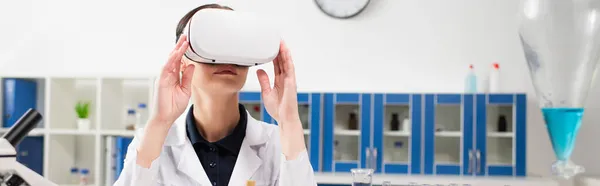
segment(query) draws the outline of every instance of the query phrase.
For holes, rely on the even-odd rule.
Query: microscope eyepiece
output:
[[[19,118],[20,119],[16,121],[16,123],[1,137],[6,139],[12,146],[16,148],[17,145],[22,141],[24,137],[26,137],[31,130],[36,127],[36,125],[42,121],[42,115],[34,109],[29,108],[26,113]]]

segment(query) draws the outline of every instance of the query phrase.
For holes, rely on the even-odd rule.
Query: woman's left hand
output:
[[[273,60],[275,79],[273,88],[270,85],[270,81],[268,76],[264,70],[260,69],[257,72],[257,76],[261,87],[262,97],[267,111],[278,123],[280,130],[282,150],[288,160],[295,159],[298,154],[303,151],[306,147],[304,140],[303,130],[298,111],[297,90],[294,65],[290,52],[284,41],[281,41],[280,46],[279,55]]]

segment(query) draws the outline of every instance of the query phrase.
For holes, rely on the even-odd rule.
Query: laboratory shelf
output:
[[[385,131],[384,134],[384,136],[389,137],[393,137],[391,136],[398,137],[408,137],[410,136],[410,132],[408,131]]]
[[[144,119],[148,117],[148,108],[152,108],[151,102],[154,86],[154,78],[141,78],[131,79],[109,78],[99,78],[100,91],[98,91],[99,97],[102,101],[98,106],[100,113],[102,116],[97,122],[102,125],[102,130],[135,129],[136,124],[135,121],[127,123],[126,117],[128,117],[128,110],[133,109],[136,113],[134,114],[144,114]],[[144,110],[140,109],[140,104],[146,105]]]
[[[334,134],[340,136],[359,136],[361,132],[362,131],[356,130],[339,129],[335,129],[335,130]]]
[[[101,133],[101,135],[106,136],[115,136],[130,137],[134,137],[136,131],[130,130],[102,130]]]
[[[49,131],[49,134],[54,135],[94,135],[98,132],[95,130],[84,130],[68,129],[51,129],[47,131]]]
[[[70,174],[70,168],[75,167],[89,169],[89,177],[90,183],[98,185],[107,185],[112,184],[104,182],[102,160],[105,150],[101,141],[103,136],[133,136],[133,132],[126,130],[125,124],[126,109],[137,107],[139,103],[147,104],[148,108],[152,106],[150,100],[153,93],[154,77],[69,77],[0,77],[2,84],[0,93],[3,116],[0,127],[0,134],[5,133],[12,124],[29,108],[34,108],[43,114],[43,120],[39,126],[29,133],[28,137],[40,137],[44,139],[39,142],[41,160],[36,160],[34,156],[21,158],[24,164],[33,169],[42,169],[40,174],[60,185],[72,184],[77,185]],[[90,127],[86,129],[79,129],[78,120],[74,105],[79,102],[88,102],[90,106],[88,111],[89,115]]]
[[[486,94],[440,93],[408,93],[404,94],[388,93],[326,93],[324,99],[322,172],[347,173],[353,168],[374,168],[376,173],[400,175],[438,175],[507,176],[522,177],[527,176],[525,159],[526,153],[526,95],[521,93]],[[369,149],[375,149],[376,153],[374,160],[367,155]],[[375,161],[375,166],[371,165]]]
[[[442,93],[371,93],[299,92],[298,97],[298,108],[311,164],[316,172],[319,183],[344,183],[331,181],[348,179],[350,169],[371,166],[380,178],[404,178],[408,176],[420,176],[425,180],[427,176],[510,177],[526,177],[526,95],[521,93],[485,94]],[[133,123],[127,110],[134,109],[142,121],[148,109],[139,108],[140,103],[151,109],[156,77],[91,77],[1,77],[0,102],[3,118],[0,122],[0,134],[5,133],[12,122],[28,108],[35,108],[44,115],[43,122],[28,135],[28,144],[36,144],[22,150],[27,152],[40,151],[41,156],[23,156],[20,160],[57,184],[71,184],[70,168],[74,166],[90,168],[90,182],[95,185],[111,185],[119,174],[127,149],[137,130],[130,127]],[[260,91],[241,91],[239,99],[255,119],[274,125],[279,125],[266,111]],[[89,112],[90,129],[79,129],[75,106],[78,101],[88,101],[91,105]]]
[[[75,184],[79,182],[74,182],[73,177],[70,173],[70,168],[75,167],[82,169],[89,169],[89,179],[90,183],[95,183],[96,179],[94,175],[99,165],[96,162],[96,158],[98,158],[99,154],[95,147],[96,145],[97,139],[95,135],[83,136],[68,134],[52,134],[47,136],[48,144],[47,149],[50,151],[45,155],[47,158],[45,167],[50,170],[46,173],[46,178],[55,183],[60,184]]]
[[[48,112],[44,114],[44,117],[48,119],[48,129],[77,129],[77,122],[78,118],[75,109],[75,105],[80,102],[82,103],[86,102],[90,104],[89,111],[90,129],[98,129],[97,122],[100,119],[97,105],[100,103],[97,92],[100,91],[98,86],[99,79],[95,78],[51,78],[46,79],[47,89],[47,94]]]
[[[462,135],[462,133],[461,132],[451,131],[442,131],[440,132],[435,132],[435,136],[438,137],[461,137]]]
[[[514,133],[504,132],[488,132],[488,137],[505,138],[512,138],[516,135]]]

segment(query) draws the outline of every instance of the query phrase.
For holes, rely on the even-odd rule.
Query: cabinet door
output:
[[[32,80],[20,79],[14,79],[4,79],[3,82],[3,112],[3,126],[1,127],[10,128],[29,108],[36,108],[37,94],[37,86],[36,82]]]
[[[374,146],[377,150],[377,167],[376,172],[404,174],[410,173],[417,174],[421,174],[421,132],[422,124],[421,120],[422,104],[422,95],[398,94],[374,94],[373,122],[374,130]]]
[[[458,175],[465,172],[469,172],[469,151],[472,147],[473,143],[472,119],[473,115],[473,95],[449,94],[427,94],[425,97],[425,107],[424,111],[425,117],[425,126],[424,131],[425,139],[424,174],[452,175]]]
[[[317,93],[298,93],[298,103],[300,118],[303,126],[305,138],[305,142],[310,157],[310,161],[312,165],[314,171],[319,171],[320,165],[320,152],[321,122],[322,95],[323,94]]]
[[[478,94],[476,102],[477,105],[476,110],[477,121],[476,128],[477,132],[476,149],[477,164],[475,169],[477,175],[506,176],[524,176],[526,165],[525,161],[526,139],[526,98],[524,94]]]
[[[116,153],[117,157],[116,155],[115,162],[116,160],[115,180],[117,180],[118,179],[120,174],[124,167],[124,162],[127,152],[127,150],[129,146],[133,139],[134,138],[128,137],[115,137],[116,142],[115,143],[117,152]]]
[[[265,108],[261,97],[261,92],[242,92],[239,94],[239,98],[240,104],[243,104],[246,109],[254,119],[260,120],[269,123],[274,124],[274,120],[272,118],[268,113]]]
[[[43,176],[44,142],[44,137],[33,137],[26,137],[18,144],[16,149],[17,151],[17,161],[30,169]]]
[[[372,94],[340,93],[326,93],[324,96],[324,114],[323,153],[323,171],[328,172],[350,172],[351,168],[366,167],[366,150],[372,146],[371,135],[371,106]]]

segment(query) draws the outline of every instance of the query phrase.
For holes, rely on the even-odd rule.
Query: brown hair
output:
[[[197,11],[204,9],[212,8],[217,9],[233,10],[233,9],[227,6],[223,6],[218,4],[206,4],[201,6],[200,6],[190,11],[181,18],[176,28],[176,40],[174,41],[178,42],[177,41],[182,33],[183,33],[183,29],[184,29],[191,18]]]

